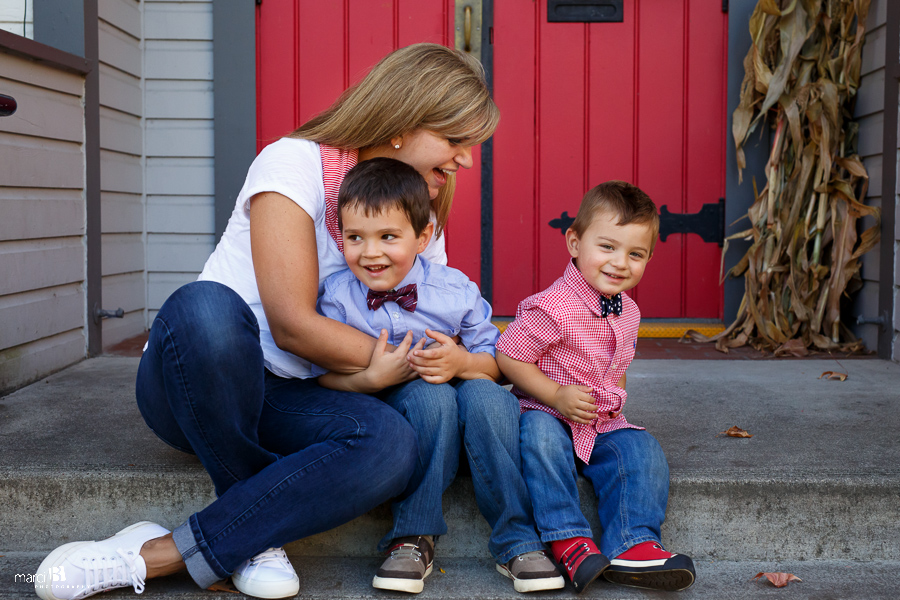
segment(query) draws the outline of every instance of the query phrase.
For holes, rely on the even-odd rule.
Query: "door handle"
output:
[[[455,48],[473,56],[481,62],[482,14],[482,0],[456,0],[455,7]]]

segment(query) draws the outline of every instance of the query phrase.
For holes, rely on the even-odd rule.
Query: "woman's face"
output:
[[[449,139],[427,129],[417,129],[410,133],[392,140],[392,145],[399,143],[401,147],[397,149],[392,147],[390,156],[411,165],[423,176],[428,186],[431,199],[435,199],[439,191],[447,182],[447,173],[456,172],[460,167],[470,169],[473,164],[471,147],[466,140]]]

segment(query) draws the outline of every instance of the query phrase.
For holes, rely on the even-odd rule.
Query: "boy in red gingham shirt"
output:
[[[694,583],[695,571],[690,557],[666,552],[660,544],[660,530],[667,504],[669,477],[667,461],[656,439],[642,428],[629,423],[621,413],[626,399],[625,372],[633,359],[641,316],[635,302],[623,293],[637,285],[653,252],[660,223],[654,202],[637,187],[621,181],[609,181],[594,188],[585,195],[574,223],[566,232],[566,244],[572,258],[563,276],[547,289],[520,302],[515,319],[497,341],[497,362],[513,385],[521,407],[520,429],[523,469],[542,542],[547,542],[579,593],[602,574],[610,582],[652,589],[682,590]],[[601,552],[594,543],[589,525],[581,511],[576,482],[576,461],[581,472],[590,480],[598,497],[598,515],[603,531],[600,541]]]

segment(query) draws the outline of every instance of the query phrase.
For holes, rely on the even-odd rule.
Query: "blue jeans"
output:
[[[549,542],[576,537],[593,537],[589,525],[581,510],[577,486],[576,460],[584,467],[580,469],[591,482],[598,499],[598,516],[603,531],[599,546],[602,552],[612,559],[633,546],[646,541],[660,541],[660,529],[664,520],[668,497],[669,477],[668,465],[660,446],[653,436],[644,430],[622,429],[598,435],[589,462],[586,466],[575,456],[569,426],[552,416],[537,409],[522,413],[520,421],[524,474],[534,508],[535,519],[543,541]]]
[[[416,443],[411,427],[397,412],[371,396],[325,390],[313,379],[283,379],[265,371],[257,321],[247,304],[230,288],[214,282],[195,282],[178,289],[164,304],[152,325],[148,346],[139,367],[136,385],[137,403],[147,424],[161,439],[178,449],[196,454],[212,479],[218,499],[174,530],[174,540],[193,579],[203,588],[229,576],[240,563],[262,551],[338,526],[403,492],[415,465]]]
[[[477,379],[435,385],[417,380],[386,390],[380,396],[407,419],[416,433],[419,451],[417,463],[405,495],[392,505],[394,520],[392,529],[379,543],[379,550],[385,551],[396,537],[416,535],[440,535],[447,532],[441,501],[442,495],[456,475],[461,447],[465,449],[471,470],[477,505],[492,529],[488,547],[497,562],[505,563],[519,554],[543,548],[534,526],[526,485],[522,477],[518,427],[519,403],[512,394],[492,381]]]

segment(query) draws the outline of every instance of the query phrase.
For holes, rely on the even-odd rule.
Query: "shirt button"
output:
[[[399,312],[395,312],[391,315],[394,320],[399,319],[400,315],[399,316]]]
[[[616,369],[617,368],[617,364],[613,363],[611,366],[612,369]]]

